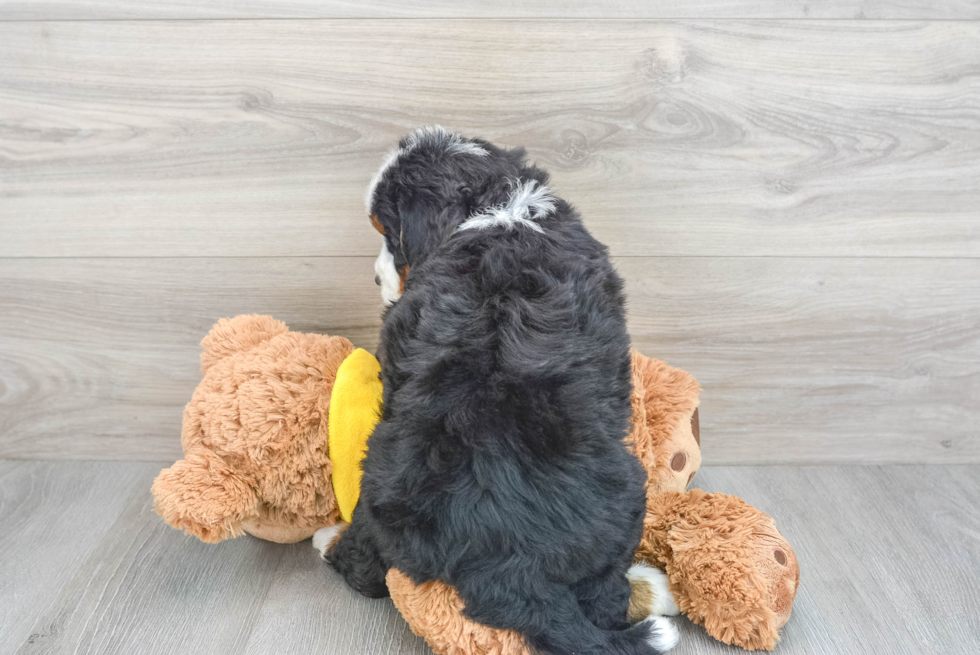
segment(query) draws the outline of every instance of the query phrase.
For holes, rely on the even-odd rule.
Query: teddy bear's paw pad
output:
[[[634,604],[641,605],[645,612],[644,616],[675,616],[680,613],[671,593],[667,575],[659,569],[643,564],[635,564],[627,571],[627,577],[632,587],[631,610]]]
[[[313,548],[319,553],[320,558],[327,562],[328,558],[328,553],[332,544],[349,524],[341,522],[336,523],[338,524],[318,529],[312,537]]]
[[[671,620],[661,616],[652,616],[644,621],[652,624],[650,637],[648,639],[648,643],[659,652],[665,652],[670,650],[679,642],[679,632]]]

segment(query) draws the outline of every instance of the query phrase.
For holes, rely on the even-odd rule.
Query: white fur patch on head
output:
[[[643,564],[634,564],[627,572],[627,578],[634,584],[648,585],[653,599],[648,610],[650,615],[659,616],[677,616],[680,612],[670,590],[667,575],[659,569]]]
[[[423,144],[434,147],[438,147],[451,154],[469,154],[482,157],[489,154],[481,145],[465,140],[461,134],[447,131],[441,125],[432,125],[419,128],[406,137],[406,153]]]
[[[403,148],[396,147],[388,152],[382,165],[373,177],[368,186],[365,199],[367,212],[371,213],[372,203],[375,191],[387,172],[397,161],[401,156],[410,152],[421,144],[442,149],[449,154],[468,154],[482,157],[489,154],[483,147],[476,143],[466,141],[461,134],[447,131],[440,125],[420,127],[408,135],[405,140],[406,144]]]
[[[325,560],[330,547],[343,530],[349,525],[344,522],[339,522],[334,525],[318,529],[314,534],[312,540],[313,548],[318,552],[320,557]]]
[[[388,152],[382,165],[374,175],[371,180],[368,186],[365,198],[366,210],[370,215],[374,193],[378,185],[384,177],[387,171],[392,167],[404,151],[396,147],[392,149]]]
[[[374,268],[377,278],[380,282],[382,299],[387,306],[393,303],[401,296],[400,288],[401,284],[400,277],[394,262],[393,254],[389,251],[386,241],[383,241],[380,253],[375,262]]]
[[[652,623],[651,637],[647,641],[653,648],[661,652],[665,652],[670,650],[679,642],[679,633],[677,629],[671,621],[661,616],[653,616],[643,621]]]
[[[481,230],[499,226],[511,229],[521,225],[538,232],[543,232],[542,228],[533,220],[546,216],[555,210],[556,202],[549,188],[541,185],[535,180],[519,183],[505,203],[485,210],[468,218],[456,230],[460,231],[474,229]]]

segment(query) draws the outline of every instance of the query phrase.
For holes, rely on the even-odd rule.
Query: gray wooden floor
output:
[[[249,653],[387,655],[431,652],[408,629],[389,601],[366,600],[352,592],[316,558],[308,542],[284,547],[248,537],[208,546],[166,527],[151,510],[150,483],[163,464],[111,462],[46,462],[0,461],[0,653]],[[779,529],[794,545],[803,571],[794,612],[776,652],[783,655],[802,653],[975,653],[980,637],[980,465],[949,466],[707,467],[698,474],[699,487],[738,494],[777,518]],[[683,638],[675,653],[738,653],[708,638],[700,628],[678,618]]]

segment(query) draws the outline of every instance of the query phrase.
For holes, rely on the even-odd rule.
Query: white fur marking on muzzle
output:
[[[394,258],[387,246],[387,242],[383,240],[380,254],[375,261],[374,268],[375,272],[380,282],[382,299],[386,305],[390,305],[399,299],[400,293],[401,280],[394,262]]]

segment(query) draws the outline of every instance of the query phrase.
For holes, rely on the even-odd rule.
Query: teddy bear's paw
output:
[[[636,605],[637,609],[645,612],[642,616],[675,616],[680,613],[671,593],[667,575],[659,569],[643,564],[635,564],[627,571],[627,577],[632,587],[631,608],[631,614],[635,613],[632,606]]]
[[[651,616],[643,622],[652,624],[650,636],[647,641],[655,649],[659,652],[665,652],[671,650],[679,642],[679,632],[671,620],[661,616]]]
[[[312,538],[313,547],[319,554],[320,558],[327,562],[328,558],[328,553],[332,544],[350,524],[343,522],[339,522],[334,525],[318,529],[314,534]]]

